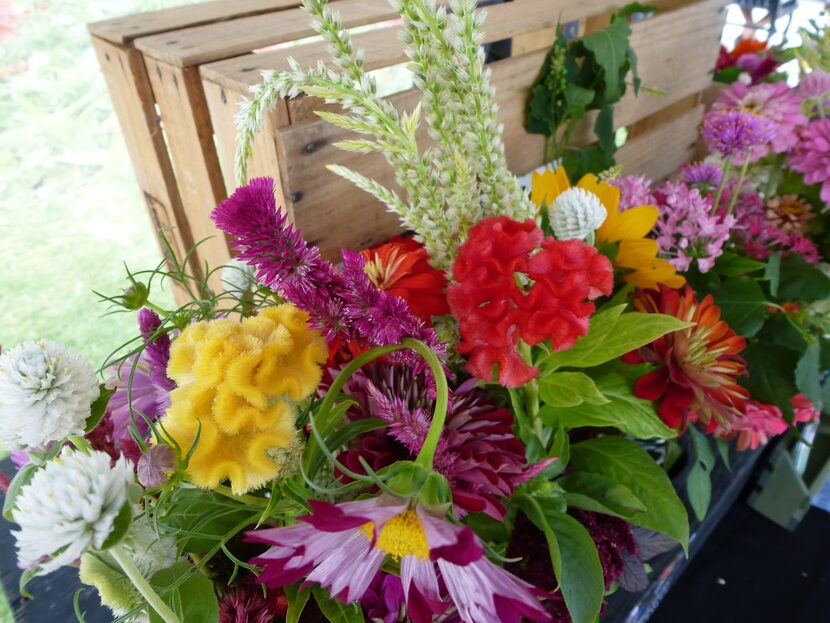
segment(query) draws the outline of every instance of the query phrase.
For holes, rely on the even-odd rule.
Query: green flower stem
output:
[[[727,215],[731,215],[734,209],[749,167],[749,158],[747,153],[747,157],[742,166],[740,172],[739,177],[728,208]]]
[[[435,451],[446,419],[448,403],[448,388],[446,376],[440,361],[431,348],[422,342],[413,338],[405,338],[400,345],[389,345],[377,347],[363,353],[348,363],[333,381],[326,394],[315,417],[321,420],[332,409],[344,385],[358,369],[369,362],[396,351],[410,349],[422,356],[429,366],[435,381],[436,389],[436,400],[431,425],[423,445],[415,461],[418,464],[429,469],[432,468]]]
[[[218,485],[212,489],[217,493],[234,500],[251,505],[263,507],[268,507],[270,503],[269,499],[262,498],[254,496],[235,494],[231,489],[224,485]]]
[[[161,618],[166,623],[181,623],[179,618],[162,599],[140,572],[133,561],[131,556],[123,549],[121,545],[116,545],[108,550],[111,555],[120,566],[125,574],[146,601]]]
[[[720,200],[726,182],[731,171],[732,158],[730,155],[725,162],[723,176],[720,185],[719,185],[714,198],[712,210],[713,215],[717,213]]]

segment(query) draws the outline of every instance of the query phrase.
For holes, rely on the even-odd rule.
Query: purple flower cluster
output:
[[[704,195],[711,191],[720,185],[723,179],[723,171],[721,167],[714,163],[702,161],[700,162],[683,164],[681,167],[681,177],[682,181],[692,187],[697,189]]]
[[[610,184],[616,187],[620,190],[619,210],[624,211],[633,207],[647,205],[654,205],[654,199],[651,193],[651,181],[647,178],[643,176],[624,176],[611,181]]]
[[[655,229],[661,253],[680,271],[687,271],[695,260],[701,273],[709,272],[717,257],[721,255],[724,243],[729,239],[730,232],[735,224],[735,219],[732,215],[711,214],[712,206],[709,199],[683,182],[667,181],[653,192],[659,211],[659,216]]]
[[[309,246],[296,228],[289,223],[285,212],[277,208],[271,178],[256,178],[238,189],[213,211],[212,218],[220,229],[236,238],[235,247],[239,252],[238,258],[255,267],[258,280],[310,315],[314,327],[324,331],[329,341],[338,338],[373,346],[399,343],[405,336],[423,340],[441,356],[443,349],[435,334],[410,312],[406,303],[398,297],[375,287],[364,273],[365,259],[358,253],[343,251],[343,266],[341,272],[321,256],[318,248]]]
[[[776,129],[775,123],[769,119],[738,110],[713,110],[705,115],[701,132],[702,136],[711,150],[719,153],[725,158],[734,157],[745,158],[751,151],[753,147],[767,145],[772,139]]]

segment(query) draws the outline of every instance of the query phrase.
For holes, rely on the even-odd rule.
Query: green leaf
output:
[[[163,532],[175,538],[179,547],[184,551],[190,553],[203,553],[208,551],[224,539],[228,532],[233,529],[250,514],[249,510],[234,501],[215,493],[194,488],[176,488],[159,504],[158,522]]]
[[[649,343],[666,334],[692,325],[671,316],[660,314],[649,314],[637,312],[622,313],[626,305],[621,305],[598,312],[591,317],[589,331],[570,349],[552,353],[540,362],[542,368],[548,372],[560,367],[573,367],[582,368],[596,366],[616,358]]]
[[[311,595],[311,589],[307,587],[300,591],[297,584],[284,586],[284,590],[288,603],[288,607],[285,620],[285,623],[300,623],[302,613]]]
[[[730,456],[730,445],[728,441],[721,438],[717,438],[716,443],[720,456],[724,464],[729,471],[731,471]]]
[[[118,543],[126,534],[130,527],[133,516],[131,502],[126,501],[114,519],[111,533],[102,544],[101,549],[107,549]]]
[[[792,422],[793,410],[789,399],[798,392],[794,379],[794,371],[797,365],[799,357],[798,352],[780,345],[750,341],[741,354],[746,359],[748,375],[739,378],[740,384],[746,388],[754,399],[766,403],[776,404],[781,410],[788,422]]]
[[[14,508],[16,499],[24,487],[30,482],[38,468],[38,466],[32,463],[28,463],[21,468],[16,474],[10,483],[4,499],[3,510],[3,515],[6,520],[12,521],[12,512]]]
[[[620,81],[620,73],[627,62],[631,30],[627,22],[623,19],[613,20],[610,26],[585,36],[580,40],[583,47],[593,53],[595,63],[602,68],[605,82],[606,101],[610,103],[620,100],[625,89],[625,83]]]
[[[609,400],[602,395],[591,378],[582,372],[558,372],[549,374],[540,379],[539,384],[540,397],[546,405],[557,407],[566,407],[575,406],[585,403],[593,405],[609,404]]]
[[[218,602],[211,581],[204,575],[194,570],[188,562],[179,562],[168,568],[158,572],[150,579],[150,583],[182,622],[216,623],[219,618]],[[150,623],[164,623],[163,619],[151,608],[148,609]]]
[[[830,298],[830,278],[822,272],[819,268],[808,263],[798,254],[793,253],[781,259],[780,276],[780,284],[778,292],[778,299],[784,301],[811,302]]]
[[[356,603],[344,604],[338,600],[331,597],[326,589],[316,585],[310,588],[318,606],[328,621],[332,623],[364,623],[364,618],[360,606]]]
[[[633,442],[620,437],[601,437],[571,445],[570,462],[576,472],[581,471],[605,475],[625,486],[646,506],[647,510],[628,519],[630,523],[665,534],[680,542],[684,549],[688,548],[689,526],[686,510],[666,474],[643,449]]]
[[[531,497],[526,495],[518,497],[517,502],[528,517],[544,534],[549,548],[553,569],[568,610],[574,623],[595,623],[601,607],[604,591],[604,579],[596,547],[587,530],[574,518],[560,511],[545,498]]]
[[[613,158],[616,148],[613,118],[614,105],[606,104],[600,111],[595,121],[594,128],[594,132],[599,142],[600,147],[608,157]]]
[[[584,427],[614,427],[637,438],[646,439],[652,438],[669,439],[677,436],[677,432],[665,424],[658,416],[653,402],[641,399],[633,395],[629,382],[622,374],[610,373],[596,379],[596,388],[608,400],[607,404],[599,405],[585,403],[572,407],[557,408],[546,405],[540,409],[539,417],[548,425],[570,429]]]
[[[388,423],[378,418],[368,418],[353,421],[332,433],[325,438],[326,447],[333,452],[344,445],[354,437],[388,426]],[[309,452],[307,459],[308,469],[308,475],[311,476],[315,475],[327,458],[315,444],[314,452]]]
[[[757,272],[765,268],[767,264],[729,252],[724,252],[716,259],[714,269],[719,275],[726,276],[739,276]]]
[[[820,353],[821,349],[818,343],[814,343],[807,346],[798,361],[795,371],[795,381],[796,387],[808,397],[818,408],[822,408],[822,389],[820,381],[821,370],[820,363]]]
[[[777,251],[768,257],[764,273],[764,277],[769,281],[770,293],[772,297],[778,297],[778,291],[780,283],[780,272],[782,255],[781,251]]]
[[[564,96],[567,104],[566,114],[574,118],[581,118],[585,113],[586,108],[588,107],[595,97],[595,92],[591,90],[572,83],[566,85],[564,92]]]
[[[690,504],[697,518],[701,521],[705,518],[711,499],[711,471],[715,464],[715,457],[708,440],[696,427],[690,425],[689,430],[692,443],[692,455],[694,464],[687,477],[687,491]]]
[[[647,510],[642,501],[627,487],[607,476],[600,474],[578,471],[563,477],[557,481],[566,492],[568,507],[574,507],[590,511],[613,515],[625,519]]]
[[[769,304],[761,288],[754,279],[745,277],[732,277],[723,282],[711,285],[710,291],[721,311],[722,319],[726,321],[736,333],[745,337],[750,337],[756,334],[762,327],[766,319],[766,309]]]
[[[86,420],[84,429],[85,433],[91,432],[100,422],[104,416],[110,399],[117,389],[109,388],[105,384],[100,384],[99,389],[99,396],[91,405],[91,414]]]

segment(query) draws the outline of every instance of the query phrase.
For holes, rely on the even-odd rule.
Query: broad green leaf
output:
[[[793,253],[781,259],[780,276],[780,285],[778,291],[778,297],[781,301],[804,302],[811,302],[830,298],[830,277],[823,273],[821,269],[808,263],[798,254]]]
[[[662,336],[673,331],[682,329],[692,325],[671,316],[660,314],[647,314],[638,312],[624,313],[625,304],[597,312],[591,319],[588,334],[579,339],[572,348],[552,353],[542,360],[541,366],[546,373],[561,367],[573,367],[582,368],[596,366],[616,358],[649,343]]]
[[[724,252],[716,259],[714,269],[719,275],[726,276],[739,276],[757,272],[765,268],[767,264],[729,252]]]
[[[689,526],[686,510],[667,475],[644,450],[635,443],[620,437],[601,437],[571,445],[570,462],[575,472],[581,471],[605,475],[625,486],[645,505],[647,510],[628,519],[630,523],[666,534],[681,543],[685,550],[688,546]]]
[[[586,109],[594,99],[595,95],[594,91],[572,83],[566,86],[564,93],[565,99],[567,103],[567,107],[566,114],[575,117],[580,117],[584,114]]]
[[[364,619],[362,611],[360,607],[357,603],[345,604],[330,596],[327,590],[318,586],[313,586],[311,589],[318,606],[328,621],[332,623],[363,623]]]
[[[794,378],[794,373],[800,356],[798,352],[780,345],[749,341],[741,354],[746,359],[748,375],[740,377],[739,381],[750,393],[756,401],[778,405],[788,422],[792,422],[793,413],[790,398],[798,393]]]
[[[218,602],[214,591],[212,582],[204,575],[193,569],[188,562],[178,562],[171,567],[158,572],[150,579],[150,583],[182,622],[216,623],[219,618]],[[163,619],[151,608],[148,608],[150,623],[164,623]]]
[[[821,370],[820,363],[820,347],[818,343],[808,345],[799,359],[795,371],[795,381],[797,388],[807,396],[817,407],[821,408],[822,404],[822,389],[820,381]]]
[[[21,491],[31,480],[39,467],[32,463],[28,463],[21,468],[15,475],[11,482],[5,495],[3,507],[3,517],[9,521],[12,521],[12,512],[14,508],[15,502]]]
[[[772,297],[777,298],[780,281],[780,273],[782,254],[779,250],[771,255],[767,260],[764,275],[765,279],[769,280],[770,293]]]
[[[133,516],[131,502],[126,501],[114,519],[111,533],[102,544],[101,549],[107,549],[118,543],[126,534],[130,527]]]
[[[616,149],[613,118],[614,105],[606,104],[600,111],[596,118],[594,126],[594,132],[599,142],[600,147],[606,155],[613,158]]]
[[[288,607],[285,620],[285,623],[300,623],[302,613],[311,595],[311,589],[307,587],[300,591],[297,584],[284,586],[284,590],[288,603]]]
[[[590,376],[580,372],[557,372],[540,378],[539,385],[540,396],[545,405],[557,407],[566,407],[575,406],[585,403],[593,405],[601,405],[609,402],[597,388]]]
[[[711,287],[710,292],[721,311],[721,316],[737,334],[747,337],[755,335],[762,327],[766,319],[766,309],[769,304],[761,288],[754,279],[745,277],[732,277]]]
[[[597,378],[595,382],[598,390],[607,400],[608,404],[598,405],[585,403],[572,407],[557,408],[546,405],[541,408],[539,416],[548,425],[570,429],[584,427],[615,427],[621,431],[641,439],[657,438],[669,439],[677,436],[677,432],[665,424],[658,416],[653,402],[634,397],[628,381],[622,374],[612,373]]]
[[[604,579],[596,547],[588,532],[577,520],[558,509],[546,499],[524,495],[517,499],[518,504],[528,517],[544,534],[550,553],[553,569],[568,610],[574,623],[594,623],[601,608],[604,590]]]
[[[596,512],[618,516],[625,519],[647,510],[641,500],[627,487],[606,475],[578,471],[560,478],[557,482],[565,489],[568,506]]]
[[[721,459],[728,470],[731,471],[730,456],[730,444],[728,441],[721,438],[717,438],[716,441],[717,448],[720,455]]]
[[[708,440],[696,427],[692,426],[688,428],[692,444],[692,458],[694,464],[687,477],[687,491],[690,504],[697,518],[701,521],[705,518],[711,499],[711,471],[715,464],[715,457]]]
[[[110,399],[117,389],[109,388],[102,383],[99,387],[99,396],[91,405],[91,413],[85,423],[84,432],[88,433],[96,427],[104,417]]]
[[[593,53],[595,62],[602,68],[605,82],[606,100],[610,102],[617,101],[622,95],[625,89],[625,84],[620,82],[620,73],[627,60],[631,30],[626,20],[620,19],[614,21],[609,26],[586,36],[580,40],[583,47]]]

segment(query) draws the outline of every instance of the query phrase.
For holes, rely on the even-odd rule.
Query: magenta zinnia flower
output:
[[[780,435],[787,431],[788,425],[784,419],[780,410],[777,406],[750,400],[746,404],[742,415],[732,421],[731,431],[727,432],[716,430],[714,434],[727,438],[738,437],[736,448],[740,451],[751,449],[755,450],[760,446],[767,444],[770,438]]]
[[[784,153],[793,147],[797,141],[796,127],[806,124],[807,120],[801,110],[800,97],[783,82],[765,83],[749,86],[737,80],[722,93],[713,109],[732,109],[763,117],[773,122],[773,132],[770,141],[752,146],[750,158],[753,162],[768,154],[771,150],[775,153]]]
[[[553,459],[544,460],[532,465],[527,465],[524,446],[513,434],[514,419],[509,410],[493,406],[476,386],[475,380],[470,380],[451,390],[446,423],[436,451],[433,469],[447,478],[452,492],[456,513],[483,512],[498,520],[503,520],[506,510],[500,498],[509,497],[517,487],[542,471]],[[341,453],[338,458],[351,472],[366,473],[359,460],[363,459],[376,471],[397,461],[414,459],[420,450],[429,427],[434,402],[425,376],[402,367],[384,363],[374,363],[357,372],[343,389],[359,403],[346,414],[353,419],[372,417],[383,419],[389,426],[362,436],[353,447]]]
[[[257,178],[239,188],[213,211],[212,217],[218,228],[237,238],[234,244],[239,253],[238,258],[255,267],[258,280],[311,316],[314,327],[323,330],[330,342],[337,338],[370,346],[396,344],[406,337],[412,337],[425,342],[441,356],[445,350],[432,331],[410,312],[405,301],[390,293],[380,290],[371,283],[364,271],[365,257],[347,250],[343,254],[344,266],[341,272],[321,256],[318,248],[309,246],[297,230],[289,223],[285,211],[276,207],[272,178]],[[412,357],[415,367],[422,367],[421,359]]]
[[[797,145],[790,156],[789,164],[792,169],[804,174],[804,181],[808,184],[821,184],[820,197],[825,204],[830,204],[830,119],[822,119],[812,122],[800,131]]]
[[[450,605],[454,606],[460,619],[466,623],[496,622],[517,623],[524,617],[533,621],[550,621],[549,617],[537,598],[542,592],[489,561],[485,556],[482,545],[469,527],[455,525],[420,505],[399,498],[383,497],[334,505],[311,499],[312,514],[300,518],[301,523],[286,527],[260,530],[248,533],[251,540],[272,545],[267,551],[251,561],[263,568],[259,580],[269,586],[279,587],[305,579],[307,583],[317,583],[342,602],[349,603],[361,600],[388,556],[399,563],[407,614],[414,623],[431,623],[434,614],[442,614]]]
[[[713,110],[705,115],[701,132],[702,136],[711,150],[718,153],[725,158],[736,157],[743,159],[749,154],[751,160],[756,160],[762,156],[759,150],[765,150],[775,131],[775,124],[769,119],[742,111],[734,110]]]

